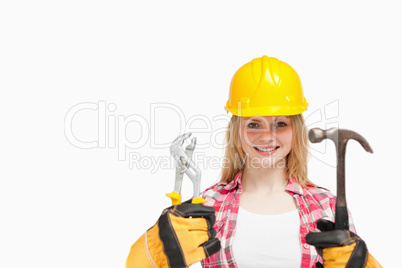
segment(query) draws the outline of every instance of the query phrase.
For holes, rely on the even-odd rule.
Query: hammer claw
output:
[[[366,152],[373,153],[373,150],[365,138],[360,135],[361,134],[355,133],[357,138],[356,139],[366,151]]]

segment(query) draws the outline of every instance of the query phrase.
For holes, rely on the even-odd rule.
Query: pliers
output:
[[[193,184],[193,189],[194,193],[192,203],[198,204],[202,204],[208,201],[200,197],[200,188],[201,172],[200,170],[191,159],[193,154],[196,143],[196,139],[197,138],[193,137],[190,144],[186,147],[185,152],[182,147],[184,140],[191,136],[192,133],[186,133],[181,135],[174,140],[170,147],[170,152],[177,164],[176,169],[176,174],[174,190],[172,193],[166,194],[172,201],[172,205],[181,205],[181,190],[184,172],[190,178]]]

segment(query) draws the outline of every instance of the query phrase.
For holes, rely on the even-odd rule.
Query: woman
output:
[[[313,234],[311,243],[315,245],[320,252],[330,242],[331,249],[324,249],[324,258],[326,265],[341,265],[352,262],[362,262],[362,265],[352,267],[369,267],[367,263],[374,263],[367,251],[362,240],[356,236],[352,219],[349,214],[350,231],[342,231],[340,242],[330,222],[334,222],[335,206],[336,200],[329,191],[310,182],[307,175],[308,142],[305,125],[302,114],[307,108],[307,104],[298,75],[291,66],[274,58],[264,56],[242,66],[233,77],[226,109],[233,114],[228,126],[225,155],[221,181],[205,191],[202,196],[207,201],[204,205],[184,204],[166,209],[156,225],[150,229],[132,248],[127,261],[127,267],[138,267],[134,265],[141,263],[139,267],[182,267],[201,260],[204,267],[312,267],[323,262],[315,247],[306,242],[306,235],[311,232],[328,231],[321,234]],[[351,255],[357,248],[363,252],[362,256]],[[140,263],[139,255],[148,256]],[[332,258],[333,253],[344,258]]]

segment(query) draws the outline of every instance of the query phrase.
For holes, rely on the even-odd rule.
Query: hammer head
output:
[[[327,138],[326,134],[326,130],[323,130],[319,128],[314,128],[309,131],[308,135],[310,142],[314,143],[318,143],[322,141],[322,140]]]
[[[358,141],[367,152],[373,153],[373,151],[366,139],[359,134],[353,131],[345,129],[331,128],[327,130],[323,130],[319,128],[314,128],[309,131],[308,135],[310,142],[314,143],[318,143],[325,139],[331,139],[338,147],[342,144],[346,144],[351,139]]]

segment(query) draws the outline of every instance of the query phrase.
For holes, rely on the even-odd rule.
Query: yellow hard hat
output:
[[[267,116],[290,115],[299,114],[307,110],[308,104],[304,96],[301,82],[299,77],[295,70],[289,65],[272,57],[263,56],[255,59],[241,67],[235,74],[232,79],[230,87],[229,98],[226,105],[226,109],[234,115],[246,117],[255,116]]]

